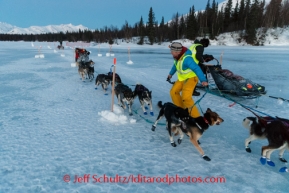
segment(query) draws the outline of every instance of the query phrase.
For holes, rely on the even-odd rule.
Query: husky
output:
[[[118,83],[114,90],[115,92],[115,94],[118,100],[118,105],[119,105],[124,109],[126,109],[126,105],[128,106],[129,112],[130,117],[132,114],[132,105],[134,100],[133,91],[128,86],[121,83]]]
[[[200,145],[199,140],[202,136],[204,132],[208,130],[210,126],[219,125],[224,121],[217,113],[213,111],[209,108],[207,108],[207,109],[203,116],[202,116],[195,118],[191,118],[187,123],[185,128],[181,127],[180,129],[190,137],[190,140],[195,147],[197,149],[204,160],[209,161],[211,160],[204,152]]]
[[[98,74],[97,78],[96,76],[95,85],[96,85],[95,89],[97,89],[97,87],[100,83],[102,86],[102,88],[105,93],[107,89],[107,88],[110,83],[110,78],[105,74]]]
[[[275,166],[274,162],[270,160],[270,156],[272,152],[278,149],[279,150],[279,160],[283,162],[287,162],[287,160],[283,158],[283,153],[284,155],[285,150],[289,148],[288,143],[289,145],[289,120],[277,117],[278,118],[266,117],[246,117],[242,123],[245,128],[249,129],[250,135],[245,141],[245,147],[247,152],[251,153],[251,150],[249,146],[250,142],[257,139],[267,139],[269,143],[267,146],[262,146],[261,156],[262,156],[260,160],[263,165],[267,162],[267,164],[271,166]]]
[[[143,111],[146,116],[147,114],[145,107],[145,103],[146,104],[150,107],[150,115],[154,116],[153,112],[152,103],[152,94],[151,96],[152,91],[149,91],[146,87],[141,84],[136,84],[134,92],[134,98],[138,97],[139,100]]]
[[[190,140],[195,147],[199,152],[204,160],[209,161],[211,160],[204,152],[200,146],[199,142],[198,141],[206,130],[211,126],[216,125],[220,125],[224,120],[215,112],[213,112],[209,107],[205,112],[204,116],[196,117],[198,118],[193,118],[188,115],[190,117],[184,119],[184,117],[179,119],[179,124],[175,124],[172,126],[167,128],[169,131],[170,135],[173,133],[176,135],[180,135],[180,138],[178,139],[178,143],[181,144],[183,136],[183,132],[184,133],[190,137]],[[160,111],[168,111],[166,117],[174,117],[172,109],[167,109],[163,107]],[[173,142],[172,137],[171,137],[170,136],[171,141],[172,146],[176,148],[176,144]],[[156,122],[151,129],[154,131],[156,124]],[[165,114],[163,113],[159,112],[161,113],[159,114]],[[187,109],[185,109],[187,112],[188,113]]]
[[[78,68],[78,72],[83,82],[84,81],[85,81],[86,76],[88,72],[88,67],[84,65],[80,64],[82,63],[77,63]]]
[[[170,140],[172,146],[175,147],[177,146],[173,138],[172,133],[173,128],[178,127],[176,128],[185,127],[185,123],[189,121],[190,117],[188,109],[184,109],[175,105],[174,104],[169,102],[162,104],[162,101],[159,101],[157,105],[160,109],[159,114],[155,122],[152,126],[151,130],[154,131],[158,122],[164,115],[166,119],[166,127],[168,131]],[[180,138],[178,139],[178,143],[180,144],[184,136],[182,130],[180,130]]]
[[[88,78],[91,82],[94,78],[94,64],[96,63],[91,60],[90,60],[84,64],[87,66],[88,66],[88,69],[87,76],[88,74]]]
[[[116,73],[115,74],[115,83],[118,84],[122,83],[120,76]],[[107,74],[111,82],[112,85],[113,77],[113,73],[112,72],[108,72]]]

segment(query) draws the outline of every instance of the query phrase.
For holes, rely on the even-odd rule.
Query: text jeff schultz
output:
[[[180,176],[177,174],[173,176],[169,176],[168,174],[162,177],[153,177],[141,175],[142,174],[134,175],[132,174],[128,176],[121,176],[117,174],[113,177],[105,175],[107,174],[99,175],[95,174],[91,175],[90,174],[86,174],[82,176],[75,175],[73,183],[89,183],[90,181],[94,183],[166,183],[170,185],[170,184],[175,183],[225,183],[226,181],[225,177],[200,177],[184,176]],[[70,182],[70,177],[69,180],[64,180],[66,182]],[[67,179],[67,175],[63,177]]]

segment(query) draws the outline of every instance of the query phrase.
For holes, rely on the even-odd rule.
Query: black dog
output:
[[[129,109],[129,115],[132,115],[132,111],[131,107],[133,103],[134,97],[132,90],[128,86],[121,83],[119,85],[118,83],[116,87],[115,88],[115,94],[118,100],[118,105],[119,105],[124,109],[126,109],[126,103]]]
[[[122,83],[120,76],[116,73],[115,74],[115,83],[118,84]],[[113,74],[114,73],[110,72],[108,73],[107,73],[109,80],[110,78],[111,84],[113,80]]]
[[[146,116],[147,114],[145,107],[145,103],[146,104],[150,107],[150,113],[153,117],[154,113],[153,115],[152,100],[152,94],[151,96],[152,91],[149,91],[146,87],[141,84],[136,84],[134,92],[134,98],[137,97],[138,97],[139,100],[143,111]]]
[[[159,101],[158,104],[159,109],[160,107],[160,111],[158,116],[154,124],[151,129],[153,130],[151,131],[155,131],[156,126],[159,120],[164,116],[165,116],[167,124],[167,129],[169,134],[171,145],[174,147],[176,147],[176,143],[174,141],[172,134],[173,128],[178,129],[181,135],[178,141],[179,145],[182,141],[183,137],[183,132],[179,129],[181,128],[186,129],[183,127],[187,127],[184,125],[189,121],[190,117],[188,109],[184,109],[175,105],[174,104],[169,102],[162,104],[162,101]]]
[[[101,84],[104,91],[105,93],[107,89],[107,88],[110,83],[110,77],[109,79],[108,75],[104,74],[98,74],[97,78],[96,76],[95,84],[97,87],[100,83]],[[98,87],[94,88],[97,89],[97,88]]]
[[[88,70],[87,71],[88,78],[91,82],[94,78],[94,65],[95,63],[91,60],[87,61],[89,62],[85,62],[85,66],[86,65]]]

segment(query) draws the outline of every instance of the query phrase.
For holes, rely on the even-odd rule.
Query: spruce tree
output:
[[[246,27],[246,32],[247,36],[246,39],[247,43],[254,45],[256,45],[257,44],[256,39],[257,22],[258,12],[259,3],[258,0],[254,0],[254,2],[250,9],[247,20]]]
[[[152,46],[155,41],[155,18],[154,13],[152,7],[151,7],[149,11],[148,20],[147,27],[147,31],[150,44],[151,44]]]
[[[229,26],[231,22],[232,8],[232,0],[228,0],[226,6],[225,5],[224,18],[224,27],[227,32]]]
[[[163,16],[159,26],[159,39],[158,37],[159,41],[159,44],[163,42],[164,37],[165,29],[164,17]]]
[[[143,45],[144,41],[144,27],[143,20],[142,15],[139,23],[139,36],[140,38],[138,43],[136,44]]]
[[[242,30],[244,29],[244,25],[245,9],[245,0],[241,0],[240,3],[239,10],[239,14],[238,14],[239,16],[238,19],[239,17],[238,22],[238,30]]]

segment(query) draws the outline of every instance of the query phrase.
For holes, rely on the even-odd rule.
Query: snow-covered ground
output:
[[[274,152],[271,157],[277,166],[260,165],[260,156],[261,146],[267,144],[265,140],[251,142],[252,153],[246,153],[243,140],[248,137],[248,130],[242,127],[242,119],[253,114],[237,104],[231,107],[232,101],[208,94],[199,103],[204,112],[208,107],[217,112],[225,121],[221,125],[210,128],[200,140],[202,148],[212,161],[204,161],[186,136],[181,144],[174,148],[170,144],[168,135],[162,120],[153,133],[150,128],[158,113],[157,101],[171,101],[169,94],[171,85],[165,81],[173,62],[167,44],[159,46],[139,46],[125,43],[113,46],[111,51],[115,57],[105,57],[110,47],[106,44],[87,48],[91,53],[90,58],[95,61],[95,76],[100,73],[107,73],[113,63],[113,58],[117,58],[116,71],[124,82],[133,89],[136,83],[142,83],[152,91],[155,117],[142,115],[138,99],[133,104],[134,115],[130,116],[116,105],[111,113],[111,86],[106,96],[100,88],[95,90],[94,82],[81,82],[76,68],[71,67],[74,58],[72,49],[66,47],[63,52],[53,51],[53,44],[37,42],[33,44],[25,42],[1,42],[0,51],[2,58],[0,66],[0,156],[0,192],[25,192],[29,193],[40,192],[67,192],[71,193],[112,192],[238,192],[256,193],[273,192],[283,193],[288,191],[289,173],[279,173],[280,167],[288,166],[278,160],[278,151]],[[274,99],[267,96],[275,96],[289,99],[288,82],[289,69],[288,64],[288,47],[260,47],[244,46],[240,47],[210,46],[204,51],[218,58],[223,51],[223,67],[266,87],[268,94],[260,97],[258,111],[274,116],[289,118],[288,102]],[[257,101],[253,99],[240,101],[242,104],[254,107]],[[115,182],[105,182],[105,177],[116,177],[121,181]],[[45,58],[36,58],[38,46],[42,46],[41,52]],[[289,160],[289,154],[285,151],[284,158]],[[130,59],[134,63],[130,65],[126,64]],[[128,58],[128,46],[131,50]],[[100,52],[103,57],[97,57]],[[194,97],[195,101],[201,97]],[[189,176],[191,183],[187,182]]]

